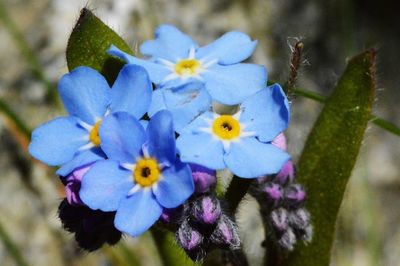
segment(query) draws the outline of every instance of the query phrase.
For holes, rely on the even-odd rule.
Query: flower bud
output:
[[[81,182],[83,177],[91,167],[92,164],[88,164],[90,165],[83,166],[76,169],[64,178],[66,185],[65,183],[65,188],[66,198],[69,204],[74,205],[83,205],[83,203],[80,198],[79,195],[79,191],[81,186]]]
[[[290,251],[293,250],[294,246],[296,243],[297,242],[296,237],[292,229],[290,228],[288,228],[282,235],[278,240],[278,244],[283,248]]]
[[[283,134],[285,133],[280,133],[272,142],[272,144],[281,149],[285,151],[287,151],[287,140],[285,135]]]
[[[211,242],[218,246],[222,248],[228,248],[232,250],[240,248],[240,240],[236,223],[229,218],[228,216],[224,215],[222,215],[219,220],[217,225],[210,237]]]
[[[306,194],[302,186],[298,184],[292,184],[285,188],[285,199],[289,205],[294,206],[298,206],[302,204],[305,200],[306,196]]]
[[[278,208],[278,209],[273,210],[270,215],[271,219],[271,224],[274,230],[276,230],[279,232],[283,232],[289,229],[289,225],[288,212],[286,209],[282,208]]]
[[[195,220],[203,224],[207,224],[210,225],[214,224],[219,218],[221,215],[221,209],[219,200],[214,196],[210,195],[206,195],[208,196],[203,196],[197,199],[193,202],[192,213],[193,211],[193,216]]]
[[[179,228],[176,234],[176,239],[178,243],[185,251],[189,251],[194,250],[200,248],[201,245],[203,240],[203,237],[200,232],[191,227],[187,221],[184,221]]]
[[[190,164],[190,166],[192,170],[192,175],[194,180],[195,186],[195,191],[198,193],[204,193],[209,191],[212,186],[216,183],[216,171],[207,168],[199,165],[194,164]]]
[[[306,209],[302,208],[289,212],[289,222],[292,227],[296,229],[306,229],[310,224],[310,214]]]
[[[269,203],[271,203],[275,205],[278,204],[281,199],[282,199],[283,195],[282,187],[278,184],[274,183],[267,183],[263,188],[263,192],[264,192]]]

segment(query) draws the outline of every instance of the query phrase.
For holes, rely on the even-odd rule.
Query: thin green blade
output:
[[[304,266],[329,265],[334,236],[336,219],[346,186],[357,158],[370,115],[375,93],[375,82],[374,71],[375,51],[369,50],[349,60],[345,71],[332,94],[328,99],[307,141],[298,165],[298,181],[306,187],[308,193],[307,208],[311,212],[314,230],[314,236],[312,242],[307,245],[299,245],[296,250],[284,259],[283,265],[299,265]]]
[[[79,66],[88,66],[102,73],[110,84],[114,81],[119,71],[124,64],[124,62],[107,54],[107,51],[111,44],[132,55],[132,51],[122,38],[93,14],[90,10],[84,8],[81,12],[80,16],[73,30],[69,39],[66,53],[67,63],[70,71]]]

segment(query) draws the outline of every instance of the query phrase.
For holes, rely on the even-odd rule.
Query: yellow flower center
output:
[[[159,180],[160,176],[160,168],[159,168],[157,160],[153,158],[142,158],[137,161],[133,176],[135,182],[143,187],[147,187],[150,186]]]
[[[101,121],[98,121],[91,130],[89,134],[89,139],[95,146],[99,146],[101,142],[100,139],[99,132],[99,128],[101,124]]]
[[[212,127],[213,133],[217,135],[220,138],[226,140],[234,139],[240,135],[240,123],[233,116],[229,115],[221,115],[221,116],[214,120]]]
[[[180,75],[192,75],[196,74],[201,65],[199,61],[195,59],[185,59],[178,61],[175,66],[175,72]]]

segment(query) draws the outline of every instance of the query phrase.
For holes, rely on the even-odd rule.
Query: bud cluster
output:
[[[203,259],[209,251],[215,248],[234,250],[240,248],[240,240],[236,223],[224,212],[220,201],[217,197],[214,192],[216,180],[215,172],[203,167],[195,165],[191,165],[193,176],[195,183],[195,193],[181,208],[164,210],[161,220],[170,223],[175,223],[177,226],[175,237],[178,244],[192,260],[199,261]]]
[[[277,175],[264,177],[259,179],[259,183],[252,189],[252,193],[257,199],[261,207],[261,212],[264,220],[270,230],[269,237],[282,248],[286,250],[293,250],[294,246],[298,240],[307,242],[311,241],[312,235],[312,228],[310,220],[310,213],[303,207],[306,199],[306,193],[304,189],[301,185],[294,182],[294,167],[292,161],[288,161]]]

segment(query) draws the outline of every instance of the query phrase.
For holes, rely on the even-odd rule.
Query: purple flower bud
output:
[[[296,243],[296,237],[292,229],[290,228],[288,228],[282,235],[278,240],[278,244],[283,248],[290,251],[294,249],[293,248]]]
[[[292,227],[296,229],[301,229],[303,230],[307,228],[310,224],[310,214],[306,209],[302,208],[289,212],[289,222]]]
[[[190,166],[192,170],[192,175],[194,180],[195,186],[195,191],[198,193],[204,193],[210,190],[210,189],[216,182],[216,171],[214,170],[209,169],[199,165],[194,164],[190,164]]]
[[[179,245],[186,251],[191,251],[200,248],[201,245],[203,240],[203,237],[200,232],[191,227],[187,221],[184,221],[179,228],[176,234],[176,239]]]
[[[278,208],[278,209],[273,210],[270,215],[271,219],[271,221],[270,221],[273,228],[275,230],[279,232],[283,232],[287,230],[288,230],[289,226],[288,212],[286,209],[282,208]]]
[[[280,201],[283,196],[283,193],[282,188],[279,184],[273,183],[268,183],[264,186],[263,191],[266,195],[267,199],[270,203],[276,204]]]
[[[193,211],[193,216],[195,220],[201,223],[211,225],[215,223],[219,218],[221,215],[221,209],[219,200],[214,196],[208,195],[207,196],[203,196],[197,199],[193,202],[192,213]]]
[[[272,144],[281,149],[285,151],[287,151],[287,140],[285,135],[283,134],[285,133],[280,133],[272,142]]]
[[[306,194],[302,186],[298,184],[292,184],[285,188],[285,200],[291,205],[297,206],[304,202],[306,197]]]
[[[295,172],[293,162],[290,160],[283,165],[283,166],[280,171],[275,177],[274,179],[275,181],[281,183],[279,184],[284,184],[288,182],[292,182],[294,180]]]
[[[241,245],[237,226],[234,221],[231,220],[228,216],[224,215],[222,215],[218,222],[217,226],[213,232],[210,237],[211,242],[218,246],[222,247],[223,248],[228,248],[232,250],[240,248],[240,244]]]
[[[79,192],[81,185],[82,178],[91,167],[92,164],[91,164],[77,168],[68,175],[65,178],[66,182],[65,189],[66,197],[69,204],[74,205],[84,205],[79,196]]]

